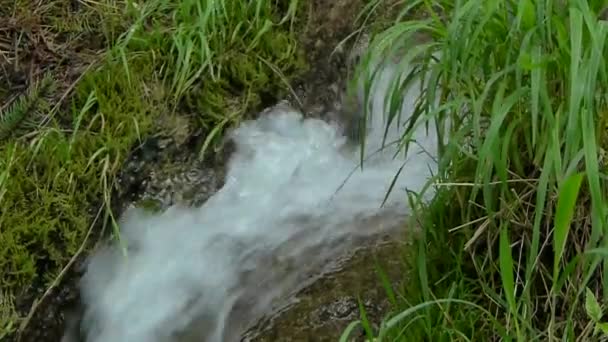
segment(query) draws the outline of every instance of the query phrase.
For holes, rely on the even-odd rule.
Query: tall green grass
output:
[[[439,171],[431,185],[437,190],[437,198],[428,204],[416,202],[414,220],[424,228],[411,265],[418,275],[401,289],[401,304],[373,335],[381,340],[476,341],[506,340],[529,341],[568,341],[598,339],[607,330],[602,318],[607,302],[604,298],[608,285],[606,261],[607,226],[608,70],[608,23],[597,18],[607,3],[603,1],[508,0],[504,1],[431,1],[420,0],[406,3],[399,18],[407,18],[414,10],[425,14],[422,19],[407,20],[399,19],[388,29],[376,35],[370,53],[388,55],[398,46],[410,47],[400,59],[404,66],[417,65],[409,76],[425,77],[430,86],[422,93],[413,121],[445,133],[440,154]],[[396,121],[401,95],[412,79],[403,75],[395,81],[392,94],[386,100],[393,105],[386,115]],[[433,37],[430,42],[411,48],[411,36],[422,32]],[[405,150],[409,143],[409,130],[400,141]],[[442,56],[431,64],[433,54]],[[432,100],[440,96],[439,104]]]

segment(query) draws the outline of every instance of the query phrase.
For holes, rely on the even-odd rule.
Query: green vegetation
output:
[[[606,255],[608,163],[606,157],[608,145],[608,22],[599,19],[598,14],[608,4],[604,1],[509,0],[505,1],[422,1],[409,1],[403,8],[401,19],[416,9],[426,14],[422,19],[397,22],[376,36],[372,44],[372,53],[386,53],[415,32],[429,33],[435,40],[409,50],[402,60],[407,64],[415,58],[427,67],[414,69],[413,73],[426,77],[430,85],[420,100],[416,117],[419,123],[430,122],[449,132],[441,153],[440,171],[430,185],[437,190],[437,198],[428,205],[415,201],[415,219],[423,228],[417,249],[410,257],[414,271],[397,292],[394,311],[383,323],[379,331],[371,331],[366,320],[361,320],[369,336],[377,340],[446,341],[452,340],[473,341],[513,340],[522,341],[576,341],[597,340],[606,335],[606,324],[602,318],[608,303],[604,295],[608,289]],[[393,101],[397,101],[409,79],[403,77],[395,84]],[[442,56],[438,62],[430,64],[431,54],[439,51]],[[441,98],[439,106],[430,100],[439,94]],[[407,146],[408,133],[401,140]]]
[[[411,197],[416,209],[414,220],[423,227],[417,250],[407,252],[415,275],[394,292],[385,284],[395,308],[376,332],[364,318],[361,322],[371,340],[455,340],[594,340],[608,331],[603,315],[608,305],[603,295],[608,289],[606,258],[608,139],[608,23],[597,18],[607,1],[507,0],[414,0],[403,3],[390,0],[391,6],[401,6],[402,12],[389,14],[394,23],[375,36],[370,53],[387,55],[414,34],[425,33],[435,39],[408,49],[401,61],[421,63],[414,73],[426,77],[431,85],[419,102],[417,123],[434,122],[449,136],[442,147],[439,173],[429,186],[437,190],[437,198],[427,205]],[[305,64],[297,43],[295,19],[303,2],[291,0],[198,1],[192,0],[0,1],[0,329],[0,339],[17,330],[28,313],[15,310],[15,299],[51,285],[84,245],[92,225],[116,227],[111,209],[116,178],[129,151],[151,134],[170,129],[161,125],[170,117],[195,115],[195,123],[208,133],[201,154],[230,126],[262,105],[261,93],[281,97],[287,81],[304,70]],[[402,78],[394,85],[394,109],[411,78]],[[382,0],[373,0],[364,11],[373,11]],[[431,64],[432,54],[439,52],[442,58]],[[402,139],[404,148],[409,144],[407,132]],[[430,101],[440,94],[441,104]]]
[[[221,136],[224,129],[261,105],[260,93],[266,92],[279,96],[285,91],[285,82],[304,70],[305,64],[297,44],[295,17],[300,5],[297,0],[216,1],[116,0],[86,1],[0,1],[0,121],[0,289],[0,339],[16,330],[28,313],[15,311],[14,301],[19,297],[51,285],[81,247],[92,245],[86,241],[91,224],[115,226],[111,210],[112,192],[119,171],[129,151],[150,134],[170,129],[159,124],[170,117],[195,114],[195,123],[208,133],[207,147]],[[94,221],[97,210],[103,210],[101,220]]]

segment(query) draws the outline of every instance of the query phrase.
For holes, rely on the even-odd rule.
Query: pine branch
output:
[[[0,112],[0,141],[12,136],[21,129],[25,127],[32,127],[32,122],[40,113],[42,109],[48,107],[48,102],[46,97],[52,94],[55,83],[48,73],[39,81],[28,88],[27,92],[18,96],[8,108]]]

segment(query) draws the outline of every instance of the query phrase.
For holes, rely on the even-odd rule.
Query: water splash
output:
[[[82,326],[88,342],[233,341],[262,314],[269,311],[277,300],[305,285],[344,250],[352,247],[365,238],[399,226],[408,212],[405,190],[420,191],[435,168],[436,137],[422,127],[413,134],[418,143],[412,146],[406,158],[394,158],[394,147],[374,155],[358,170],[359,151],[342,135],[337,127],[316,119],[303,119],[301,113],[285,105],[278,105],[255,121],[245,122],[230,135],[238,146],[230,161],[225,186],[200,208],[171,207],[161,214],[152,214],[136,209],[128,211],[121,220],[122,237],[128,242],[129,257],[125,259],[115,246],[108,246],[96,252],[90,259],[81,287],[85,311]],[[384,132],[383,103],[392,69],[387,68],[382,79],[374,87],[374,100],[366,148],[368,155],[380,147]],[[403,116],[411,115],[419,87],[412,87],[404,100]],[[392,179],[406,161],[403,171],[384,207],[380,207]],[[389,130],[388,141],[399,136],[399,126]]]

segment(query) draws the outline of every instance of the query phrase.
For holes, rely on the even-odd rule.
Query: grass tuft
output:
[[[284,73],[292,79],[306,69],[303,52],[298,48],[294,25],[297,11],[301,6],[298,0],[217,1],[204,2],[189,0],[176,1],[154,0],[134,7],[130,13],[134,19],[134,25],[120,37],[119,42],[112,51],[114,58],[122,61],[128,75],[129,62],[126,57],[127,52],[149,55],[173,98],[172,110],[200,110],[200,123],[208,131],[220,125],[224,128],[227,117],[233,125],[252,109],[269,103],[262,103],[261,93],[272,94],[276,100],[285,94]]]
[[[391,27],[377,34],[372,42],[372,53],[387,56],[402,46],[411,46],[400,58],[403,65],[418,65],[410,75],[424,77],[430,85],[423,93],[410,125],[428,123],[449,139],[442,139],[439,174],[431,182],[438,192],[436,199],[427,205],[420,203],[415,219],[424,228],[413,268],[418,271],[417,282],[406,286],[395,309],[401,323],[389,325],[395,318],[387,320],[378,334],[389,340],[406,337],[413,340],[510,340],[527,341],[588,340],[604,334],[597,306],[603,311],[607,303],[603,295],[608,289],[606,260],[607,172],[606,151],[608,147],[608,53],[607,49],[608,23],[600,18],[606,1],[537,1],[521,0],[499,1],[420,1],[409,2],[398,18],[406,18],[415,11],[424,15],[409,21],[397,19]],[[387,113],[389,118],[397,119],[400,96],[411,80],[403,75],[396,79],[389,101],[396,102]],[[585,294],[598,301],[593,310],[585,309]],[[422,45],[411,41],[420,33],[433,38]],[[401,138],[404,150],[409,143],[409,131]],[[441,54],[440,60],[431,63],[433,55]],[[411,310],[426,307],[416,316]]]

